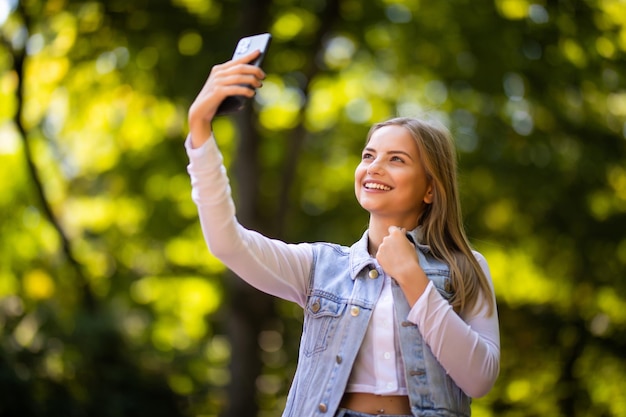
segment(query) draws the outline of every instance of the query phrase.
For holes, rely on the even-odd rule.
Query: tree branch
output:
[[[62,245],[62,250],[72,269],[75,271],[79,286],[83,295],[82,299],[87,309],[91,312],[95,307],[95,299],[91,290],[86,276],[81,265],[78,261],[73,253],[69,239],[59,221],[56,217],[48,200],[42,181],[35,163],[32,149],[27,130],[23,122],[24,90],[24,66],[26,59],[25,49],[19,50],[15,48],[8,42],[2,42],[7,44],[13,58],[13,67],[17,77],[16,97],[17,103],[17,108],[14,117],[14,123],[22,139],[27,169],[30,177],[41,208],[46,218],[52,225],[59,235]],[[17,12],[21,15],[27,33],[30,33],[30,18],[24,9],[23,2],[18,2]]]

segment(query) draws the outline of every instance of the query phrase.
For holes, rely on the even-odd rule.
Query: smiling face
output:
[[[431,183],[424,168],[417,143],[406,128],[398,125],[388,125],[379,128],[373,132],[362,154],[361,162],[357,167],[355,173],[355,194],[361,206],[368,211],[373,218],[382,219],[387,223],[411,229],[417,226],[418,220],[426,204],[432,203],[433,197]]]

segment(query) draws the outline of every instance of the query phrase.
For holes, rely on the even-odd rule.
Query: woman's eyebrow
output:
[[[405,156],[411,159],[411,160],[415,159],[407,152],[402,150],[390,150],[385,152],[385,153],[394,155],[396,154],[400,154]],[[375,153],[379,153],[373,148],[368,147],[364,148],[363,152],[367,151],[368,152]]]
[[[391,150],[386,153],[393,154],[399,154],[404,155],[409,158],[412,159],[414,158],[408,152],[400,150]]]

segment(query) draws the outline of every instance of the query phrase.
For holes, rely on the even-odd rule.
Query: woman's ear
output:
[[[423,198],[424,203],[428,204],[432,204],[432,203],[434,199],[433,187],[432,182],[430,183],[428,187],[424,196],[424,200]]]

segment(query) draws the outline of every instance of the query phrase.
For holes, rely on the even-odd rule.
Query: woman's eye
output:
[[[373,158],[372,154],[368,153],[363,153],[362,158],[363,159],[369,159]]]
[[[403,162],[405,161],[401,158],[397,156],[393,156],[391,160],[397,162]]]

